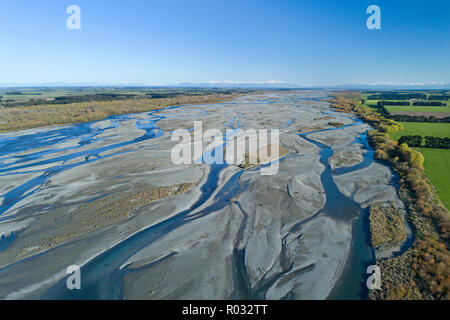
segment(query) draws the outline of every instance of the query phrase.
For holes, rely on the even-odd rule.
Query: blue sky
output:
[[[269,80],[292,82],[302,85],[393,83],[415,83],[450,82],[450,1],[438,0],[419,1],[393,0],[380,1],[349,0],[139,0],[0,0],[0,84],[15,83],[81,82],[162,84],[184,82],[194,83],[227,80],[239,82],[263,82]],[[366,8],[373,4],[380,5],[382,17],[382,30],[368,30],[366,26]],[[67,30],[66,25],[66,7],[76,3],[81,9],[82,30]]]

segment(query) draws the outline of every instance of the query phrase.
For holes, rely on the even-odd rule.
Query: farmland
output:
[[[436,189],[443,204],[448,208],[450,208],[450,190],[449,177],[448,175],[450,167],[450,150],[444,149],[421,148],[420,150],[425,159],[424,165],[426,174]],[[450,137],[450,123],[413,122],[399,122],[404,128],[404,130],[390,133],[389,134],[396,142],[402,136],[412,136],[419,135],[424,137],[427,136],[442,137],[440,138]]]
[[[425,158],[424,167],[425,165],[425,171],[428,177],[436,188],[438,192],[440,198],[443,204],[448,208],[450,208],[450,186],[448,174],[450,171],[450,150],[442,149],[438,149],[422,148],[421,151]]]
[[[450,114],[450,107],[444,107],[424,106],[392,106],[388,105],[384,107],[390,112],[406,112],[404,111],[411,112],[449,112]]]
[[[0,132],[14,131],[49,126],[87,122],[104,119],[111,115],[117,115],[143,112],[157,109],[171,105],[194,104],[211,103],[228,100],[248,91],[247,89],[230,90],[194,88],[181,89],[173,88],[136,88],[90,88],[50,89],[42,88],[32,91],[38,99],[30,99],[30,92],[25,89],[4,91],[10,96],[18,97],[22,94],[28,98],[14,100],[9,98],[2,101],[3,107],[0,107]],[[55,98],[47,98],[52,100],[42,100],[40,93],[45,96],[50,93],[54,95],[59,95]]]
[[[402,91],[395,92],[377,92],[363,93],[362,98],[363,102],[368,106],[379,111],[385,116],[393,120],[402,125],[403,130],[388,133],[396,142],[403,136],[420,136],[425,137],[429,136],[437,138],[450,138],[450,124],[448,120],[450,116],[450,106],[448,91],[435,92],[429,91],[415,92],[411,91],[401,92]],[[424,165],[426,174],[436,189],[443,204],[450,209],[450,191],[448,174],[450,165],[450,150],[446,149],[424,148],[425,138],[420,149],[425,159]],[[439,106],[439,104],[444,104],[444,106]]]
[[[389,92],[367,92],[362,94],[362,99],[366,105],[372,108],[378,108],[381,103],[385,108],[394,115],[397,113],[407,114],[404,112],[409,112],[413,115],[418,115],[419,114],[428,116],[432,115],[438,117],[443,116],[438,114],[434,115],[430,112],[441,113],[450,113],[450,104],[447,91],[438,92],[428,91],[417,92],[413,91],[393,91]]]
[[[400,131],[390,133],[392,138],[397,141],[401,136],[416,135],[426,136],[445,137],[450,137],[450,123],[435,123],[413,122],[399,122],[405,129]]]
[[[374,290],[368,294],[373,299],[419,299],[424,296],[430,296],[436,294],[441,298],[443,292],[448,292],[448,273],[444,276],[437,280],[434,275],[441,274],[443,265],[447,268],[450,255],[447,248],[450,226],[450,217],[448,212],[444,207],[444,203],[448,206],[448,171],[448,150],[439,148],[446,146],[446,138],[433,137],[425,140],[434,147],[429,153],[425,150],[425,158],[421,152],[425,147],[415,148],[405,144],[399,144],[391,139],[392,133],[399,130],[403,133],[416,133],[413,129],[424,131],[420,123],[416,124],[409,122],[405,125],[414,125],[403,130],[399,123],[388,113],[384,111],[384,106],[380,103],[376,109],[367,107],[367,99],[358,99],[355,93],[345,93],[335,97],[334,104],[336,110],[344,112],[354,111],[362,119],[371,124],[374,129],[368,133],[370,143],[375,150],[374,155],[375,159],[389,163],[400,176],[399,188],[403,203],[408,205],[408,219],[414,232],[414,240],[412,246],[404,253],[396,257],[387,259],[377,256],[376,260],[387,283],[378,291]],[[381,216],[374,208],[370,208],[370,227],[372,240],[383,239],[392,239],[392,234],[398,234],[400,230],[394,230],[391,225],[396,219],[394,214],[384,212]],[[425,130],[425,136],[435,133],[441,133],[435,125],[446,123],[447,119],[442,122],[438,122],[433,119],[425,119],[426,125],[430,124],[432,130]],[[409,136],[408,143],[415,144],[423,137]],[[383,221],[383,217],[390,220],[389,225]]]
[[[231,94],[237,91],[246,93],[250,90],[244,89],[234,89],[200,88],[152,87],[64,87],[60,88],[56,87],[37,87],[35,88],[0,88],[0,106],[7,108],[36,106],[39,105],[60,105],[81,102],[104,101],[129,100],[129,99],[140,100],[145,100],[167,98],[174,98],[182,96],[198,96],[216,94]]]

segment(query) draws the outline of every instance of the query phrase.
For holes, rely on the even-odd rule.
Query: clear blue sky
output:
[[[227,80],[248,82],[272,80],[288,81],[304,85],[375,83],[450,82],[450,0],[385,0],[270,0],[0,0],[0,83],[86,82],[159,84],[182,82],[201,82]],[[366,25],[366,8],[372,4],[380,5],[382,17],[382,30],[367,30]],[[66,8],[72,4],[78,5],[82,12],[82,29],[75,31],[66,29]]]

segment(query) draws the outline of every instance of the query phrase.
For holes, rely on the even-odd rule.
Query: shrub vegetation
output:
[[[381,267],[387,280],[381,291],[376,293],[371,293],[371,298],[392,299],[450,299],[450,214],[441,203],[434,188],[425,174],[424,169],[424,156],[418,151],[413,149],[405,143],[397,143],[387,133],[401,130],[402,125],[384,117],[382,107],[379,112],[362,104],[359,93],[353,92],[336,95],[332,102],[336,109],[345,112],[355,112],[365,121],[371,124],[376,129],[369,132],[368,136],[371,144],[374,148],[374,158],[390,163],[400,176],[400,193],[403,201],[408,207],[409,211],[408,218],[415,231],[415,240],[413,246],[405,253],[398,257],[377,262]],[[409,269],[411,274],[403,274],[399,277],[399,271]],[[368,99],[389,99],[388,97],[380,95]],[[389,98],[400,99],[396,95]]]

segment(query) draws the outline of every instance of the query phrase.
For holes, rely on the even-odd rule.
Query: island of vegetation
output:
[[[398,210],[393,207],[386,207],[379,205],[374,205],[370,207],[370,213],[369,217],[371,236],[371,243],[374,248],[386,245],[399,243],[405,239],[406,234],[404,226],[402,221],[401,214]]]

